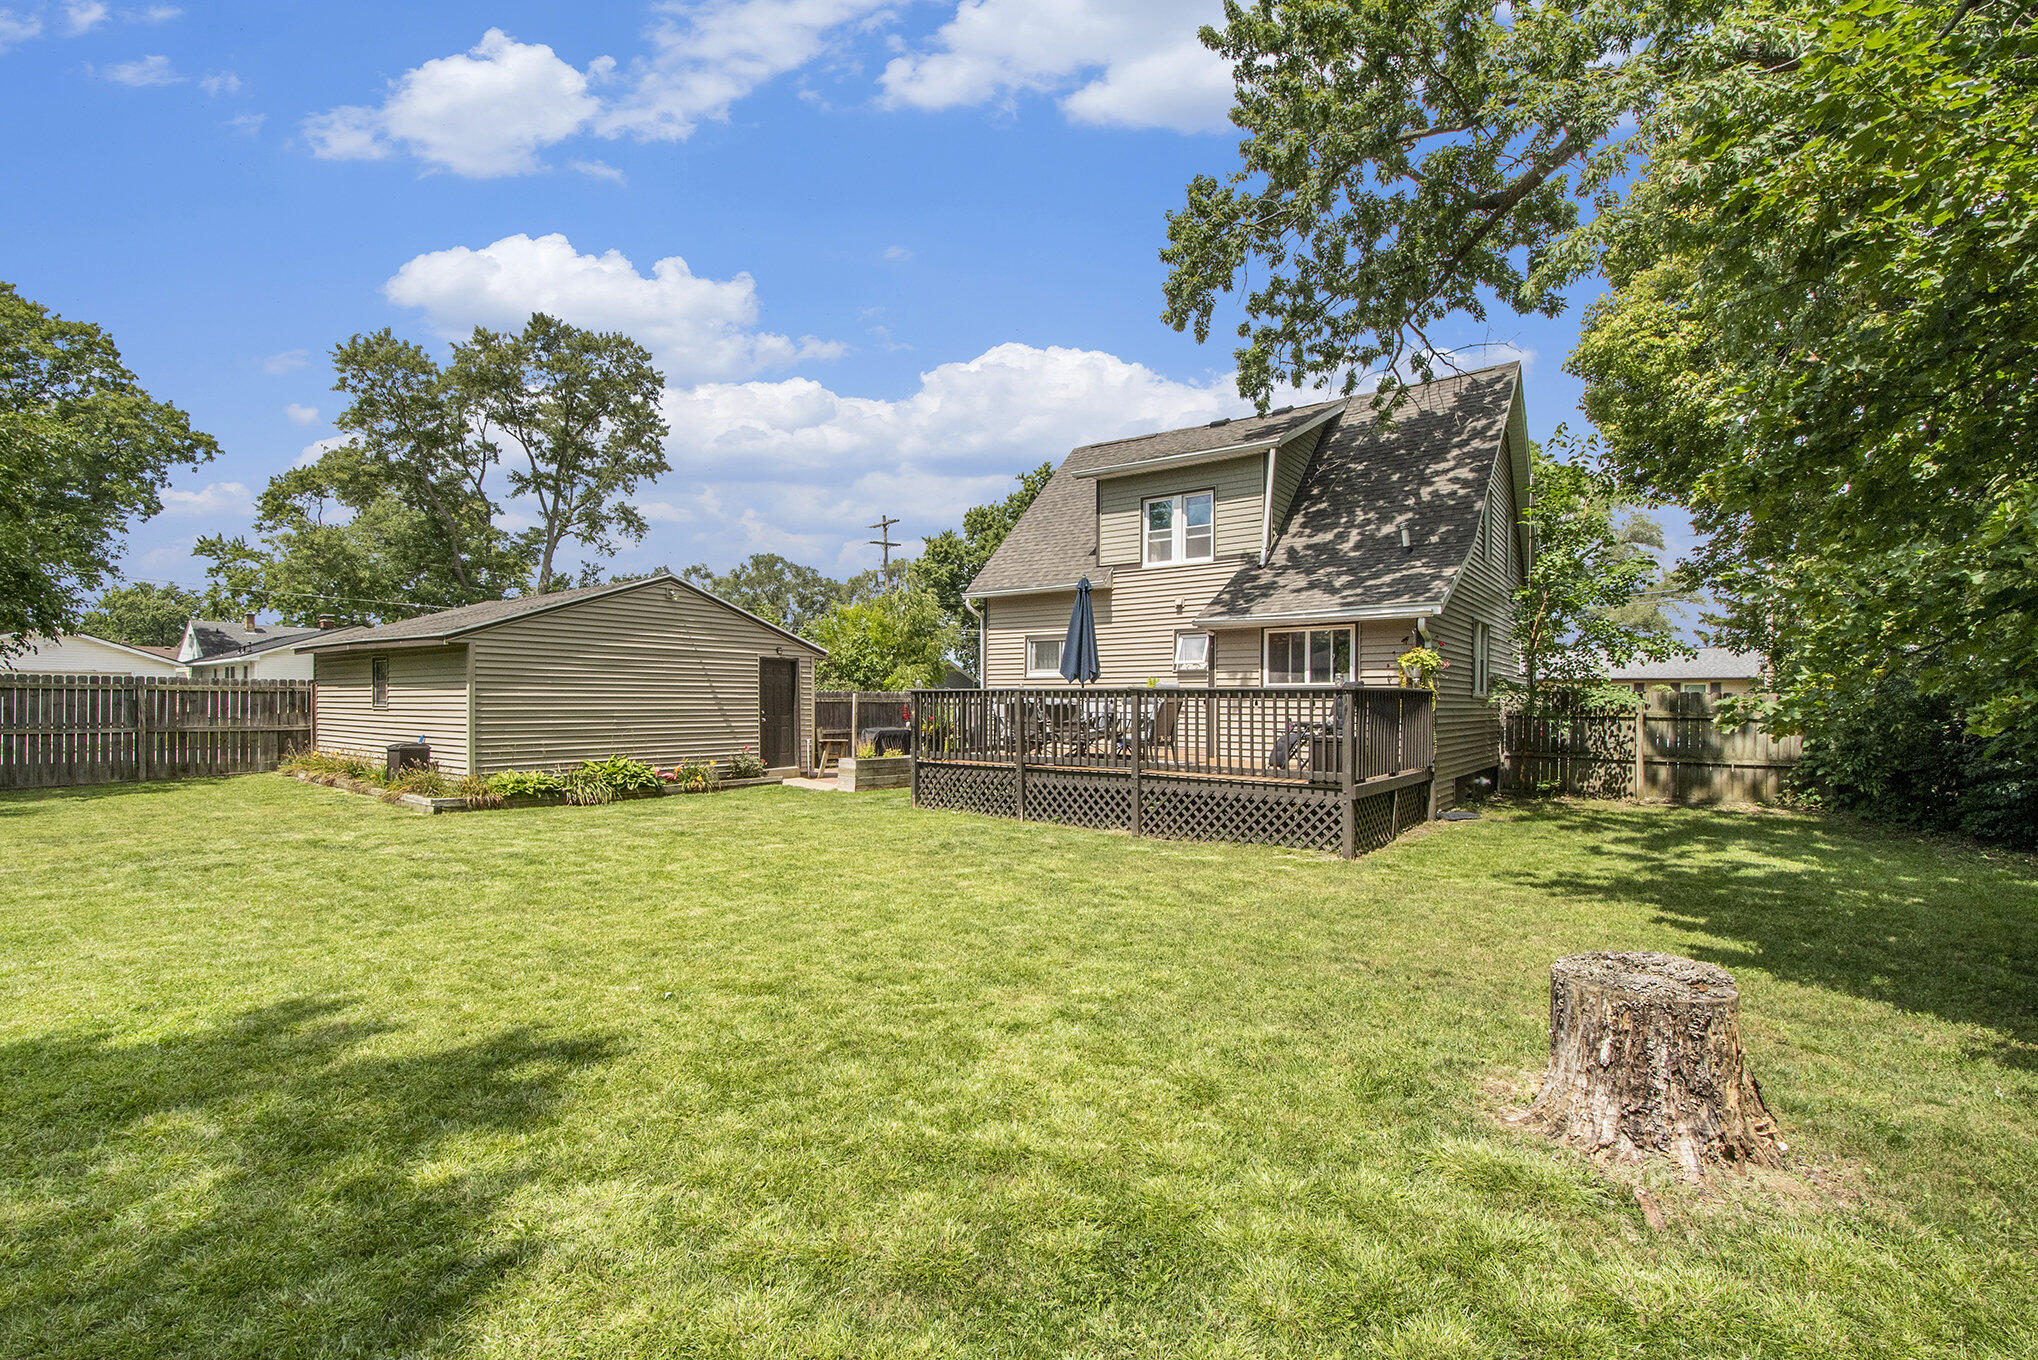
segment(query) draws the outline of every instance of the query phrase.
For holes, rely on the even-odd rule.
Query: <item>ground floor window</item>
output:
[[[1355,651],[1353,630],[1349,627],[1268,631],[1265,635],[1265,658],[1264,683],[1268,685],[1324,685],[1349,682],[1355,679]]]
[[[1176,635],[1174,664],[1177,671],[1204,671],[1209,669],[1212,638],[1209,633],[1180,633]]]
[[[1044,637],[1030,637],[1026,639],[1026,673],[1030,678],[1059,677],[1064,639],[1061,635]]]
[[[1474,629],[1473,690],[1475,696],[1484,697],[1489,694],[1491,683],[1491,627],[1483,622],[1477,622]]]

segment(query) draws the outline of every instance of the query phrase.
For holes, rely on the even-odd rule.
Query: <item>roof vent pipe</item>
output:
[[[1400,536],[1401,546],[1404,552],[1412,551],[1411,541],[1409,528],[1405,524],[1400,527]]]

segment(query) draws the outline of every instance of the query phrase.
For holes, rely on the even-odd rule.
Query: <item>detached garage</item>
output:
[[[619,753],[662,766],[702,758],[724,765],[745,745],[754,749],[774,773],[791,774],[808,767],[813,731],[815,665],[825,651],[670,574],[642,580],[461,607],[377,627],[330,632],[298,645],[314,657],[314,746],[379,758],[388,744],[425,738],[440,769],[451,775],[560,767]]]

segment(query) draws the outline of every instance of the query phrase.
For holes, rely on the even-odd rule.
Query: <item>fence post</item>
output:
[[[852,690],[850,701],[850,718],[846,749],[848,755],[854,757],[858,751],[859,729],[859,709],[860,691]]]
[[[1635,720],[1635,755],[1633,775],[1634,783],[1634,800],[1639,802],[1644,800],[1646,792],[1646,741],[1648,700],[1645,694],[1642,705],[1637,708]]]
[[[1136,693],[1131,700],[1132,716],[1130,742],[1131,768],[1129,829],[1132,837],[1137,838],[1142,835],[1142,804],[1143,792],[1141,768],[1143,761],[1144,696]]]
[[[1020,821],[1026,821],[1025,772],[1025,749],[1026,735],[1023,725],[1023,701],[1016,697],[1008,701],[1008,729],[1013,736],[1017,814]]]
[[[152,737],[149,712],[155,691],[152,681],[137,676],[136,687],[135,731],[137,747],[137,782],[147,781],[151,777],[153,762]]]
[[[1341,690],[1338,695],[1340,729],[1345,735],[1340,747],[1341,858],[1352,859],[1356,857],[1356,774],[1358,751],[1357,719],[1358,715],[1357,695],[1349,690]]]

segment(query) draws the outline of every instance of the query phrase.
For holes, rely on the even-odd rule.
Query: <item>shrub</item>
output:
[[[714,790],[720,786],[721,778],[719,769],[713,762],[683,759],[675,769],[673,782],[687,792],[702,792]]]
[[[398,794],[415,794],[428,797],[441,797],[446,795],[448,782],[442,773],[434,767],[408,769],[402,772],[393,780],[388,781],[386,787],[392,792]]]
[[[576,806],[595,806],[613,802],[616,792],[605,778],[583,766],[561,776],[562,792],[567,803]]]
[[[877,743],[870,739],[865,739],[857,746],[855,755],[857,759],[872,759],[878,757],[878,750]]]
[[[490,779],[471,774],[461,779],[454,789],[455,796],[461,797],[469,809],[481,809],[499,807],[505,801],[503,795],[496,791]]]
[[[730,777],[737,780],[760,778],[766,773],[766,765],[751,747],[746,746],[732,757],[730,763]]]
[[[365,758],[356,755],[312,750],[296,753],[282,761],[278,767],[282,772],[305,774],[322,783],[332,784],[345,780],[351,780],[379,784],[383,783],[382,769]]]
[[[584,762],[575,773],[603,783],[612,793],[631,792],[657,788],[660,781],[657,772],[648,764],[620,755],[613,755],[605,760]]]
[[[554,797],[563,793],[565,788],[563,776],[555,772],[539,771],[526,772],[511,770],[501,772],[491,777],[488,782],[491,790],[501,798],[530,797]]]

